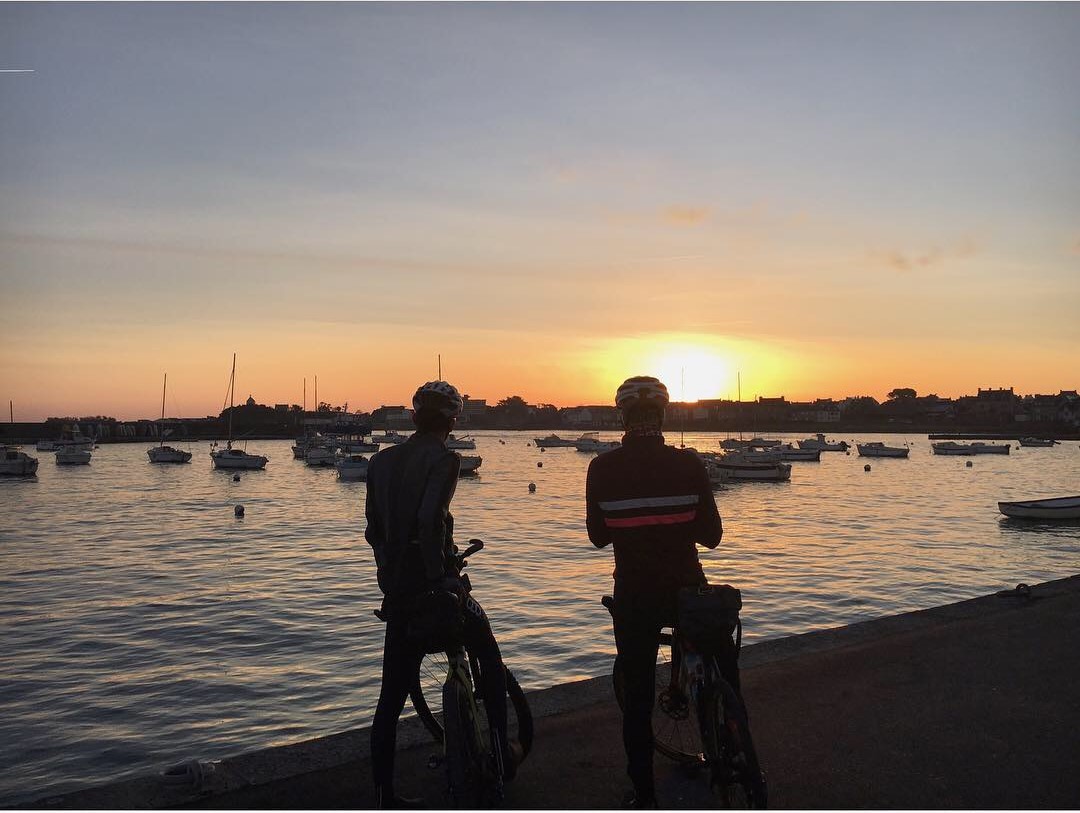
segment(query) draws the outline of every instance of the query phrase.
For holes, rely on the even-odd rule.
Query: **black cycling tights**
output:
[[[381,691],[371,730],[372,767],[376,788],[382,791],[384,798],[391,798],[393,791],[394,758],[396,746],[396,726],[410,690],[416,680],[425,653],[404,634],[407,620],[399,617],[388,622],[385,634]],[[505,671],[498,646],[483,608],[469,596],[466,600],[464,632],[466,648],[478,659],[481,675],[481,689],[492,735],[492,746],[501,760],[505,753],[507,720]],[[441,703],[441,696],[426,698],[429,704]]]

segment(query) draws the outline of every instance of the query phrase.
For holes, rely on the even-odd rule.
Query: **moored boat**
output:
[[[971,444],[972,450],[974,454],[1001,454],[1008,455],[1010,452],[1010,444],[1001,444],[985,443],[976,441]]]
[[[405,442],[409,437],[401,434],[393,430],[388,430],[381,435],[371,435],[371,442],[384,445],[391,444],[397,444]]]
[[[357,454],[351,454],[337,461],[335,465],[339,479],[344,480],[357,480],[366,479],[370,461],[367,457]]]
[[[1064,520],[1080,519],[1080,496],[1053,498],[1011,502],[999,501],[998,506],[1001,513],[1014,518]]]
[[[828,441],[823,433],[817,433],[815,437],[798,441],[798,445],[800,449],[815,449],[821,451],[847,451],[850,445],[845,441],[834,442]]]
[[[938,455],[960,455],[969,456],[976,453],[971,444],[960,444],[953,441],[942,441],[931,443],[933,454]]]
[[[476,474],[482,463],[482,457],[477,455],[460,455],[460,463],[459,476],[471,475]]]
[[[0,458],[0,475],[29,476],[36,474],[38,466],[38,459],[30,456],[14,448],[4,448]]]
[[[228,424],[228,437],[225,449],[218,449],[216,442],[212,445],[210,454],[214,467],[218,469],[247,469],[251,470],[264,468],[269,458],[262,455],[250,454],[243,450],[233,448],[232,443],[235,379],[236,353],[233,357],[232,372],[230,379],[230,404]]]
[[[451,432],[446,441],[446,448],[452,450],[476,450],[476,445],[475,440],[467,436],[462,438],[458,438]]]
[[[306,466],[333,466],[337,461],[337,456],[335,450],[331,448],[319,446],[315,446],[307,449],[304,457]]]
[[[1055,439],[1028,437],[1019,438],[1019,443],[1021,447],[1051,447],[1059,443]]]
[[[575,440],[564,439],[555,434],[550,434],[545,437],[533,439],[534,445],[539,448],[572,448],[575,444]]]
[[[593,453],[610,451],[621,446],[621,441],[600,441],[598,432],[584,432],[577,440],[573,441],[573,446],[580,452]]]
[[[55,453],[55,457],[57,465],[86,465],[90,463],[92,455],[91,451],[79,448],[60,448]]]
[[[163,379],[162,407],[161,414],[161,440],[158,447],[150,448],[147,453],[151,463],[189,463],[193,453],[164,445],[164,440],[169,431],[164,427],[165,409],[165,402],[167,379],[167,373]]]
[[[790,480],[791,472],[791,465],[783,462],[758,462],[749,458],[743,453],[735,452],[722,455],[705,455],[710,466],[722,472],[731,480],[756,481],[768,481],[777,482]]]
[[[886,445],[882,442],[869,442],[857,444],[858,455],[863,457],[896,458],[908,458],[910,449],[906,447],[891,447]]]
[[[57,445],[55,441],[51,439],[39,439],[36,444],[36,451],[54,451],[57,449]]]

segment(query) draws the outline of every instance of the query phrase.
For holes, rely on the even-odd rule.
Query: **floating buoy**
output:
[[[967,461],[966,462],[966,467],[971,467],[973,466],[973,462],[969,460]]]
[[[851,455],[850,451],[847,451],[845,452],[846,456],[850,456]]]
[[[542,447],[540,449],[541,454],[542,453],[546,452],[546,448]]]
[[[864,471],[868,472],[871,471],[871,465],[869,464],[865,464],[864,467]]]
[[[242,518],[245,513],[245,509],[243,505],[235,505],[234,508],[234,515],[238,518]]]
[[[239,474],[234,474],[232,478],[234,482],[239,482],[241,478]]]
[[[535,483],[534,482],[530,482],[528,486],[528,489],[530,493],[535,493],[536,489],[537,488]]]
[[[537,463],[537,467],[540,468],[543,466],[543,463],[539,461]]]
[[[505,441],[501,439],[499,441],[500,444],[505,445]]]

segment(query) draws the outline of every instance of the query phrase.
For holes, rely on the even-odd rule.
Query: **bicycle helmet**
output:
[[[625,412],[637,406],[646,405],[654,406],[663,412],[669,402],[669,397],[667,387],[655,377],[647,376],[636,376],[628,379],[618,388],[615,400],[616,405],[621,411]]]
[[[414,411],[418,412],[422,409],[434,410],[449,418],[456,418],[461,415],[463,407],[463,400],[457,389],[446,381],[430,381],[420,386],[414,395],[412,401]]]

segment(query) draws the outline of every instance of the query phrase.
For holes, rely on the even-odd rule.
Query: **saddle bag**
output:
[[[464,644],[464,620],[460,598],[457,594],[447,590],[433,590],[420,594],[414,601],[408,613],[406,636],[421,647],[425,653],[431,654],[456,649]]]
[[[678,634],[697,651],[706,654],[726,655],[737,660],[741,641],[741,627],[739,615],[742,604],[740,590],[726,584],[716,585],[704,585],[681,588],[678,595]]]

